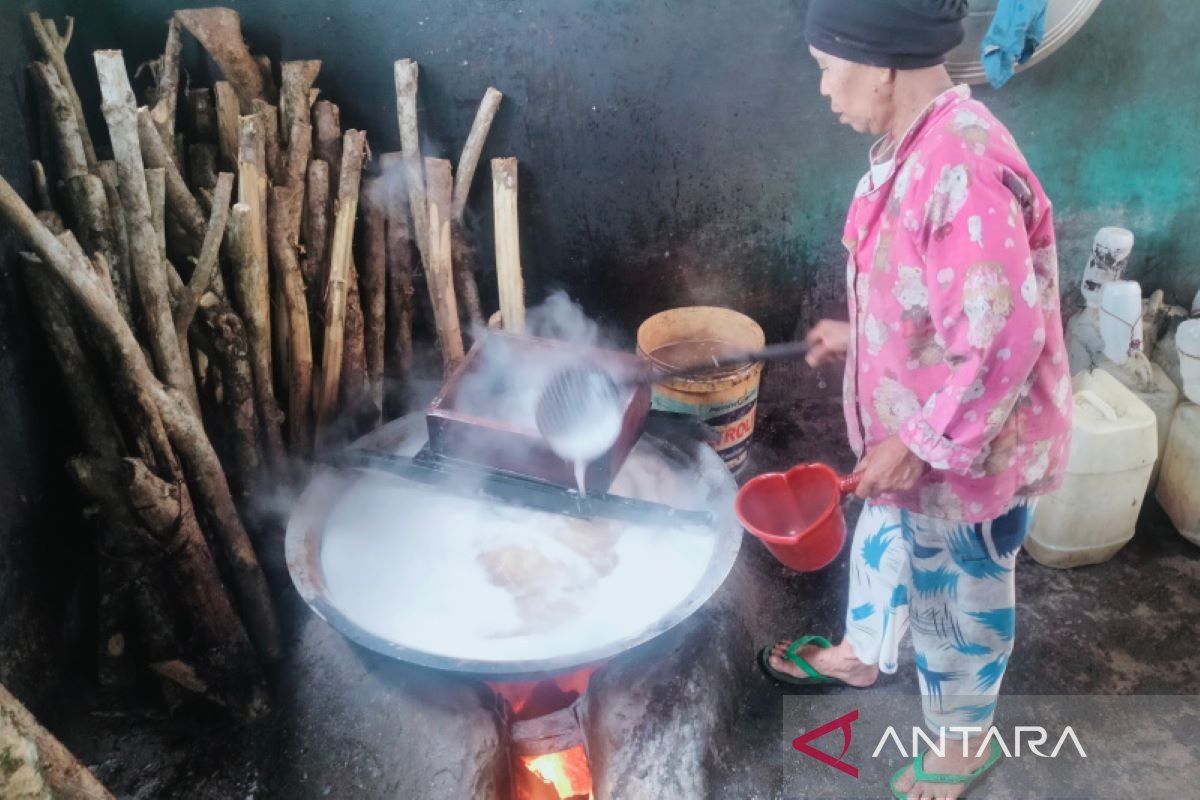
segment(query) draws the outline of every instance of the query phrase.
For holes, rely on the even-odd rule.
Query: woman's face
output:
[[[820,89],[821,95],[830,99],[833,113],[837,115],[840,123],[850,126],[857,132],[879,135],[889,130],[894,108],[892,100],[893,74],[889,69],[858,64],[823,52],[810,46],[810,53],[817,62],[821,74]]]

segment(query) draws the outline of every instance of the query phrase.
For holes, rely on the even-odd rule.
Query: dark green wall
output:
[[[558,284],[584,300],[589,310],[630,327],[645,315],[669,305],[708,301],[741,307],[764,321],[773,337],[790,333],[797,317],[838,310],[842,305],[840,227],[845,204],[864,167],[868,141],[836,125],[817,89],[817,75],[801,38],[804,3],[793,0],[439,0],[244,0],[238,3],[252,47],[278,57],[324,59],[321,87],[342,107],[345,122],[368,127],[376,152],[397,147],[391,68],[393,58],[413,57],[422,64],[421,107],[430,153],[457,156],[479,97],[490,82],[507,94],[486,155],[516,155],[521,159],[526,264],[535,296]],[[1200,250],[1196,192],[1200,159],[1192,134],[1200,106],[1200,75],[1194,33],[1200,14],[1177,0],[1106,0],[1080,35],[1052,57],[999,92],[978,91],[1015,133],[1056,204],[1066,284],[1080,272],[1095,227],[1124,224],[1138,235],[1133,274],[1191,297]],[[135,64],[159,49],[169,8],[184,4],[158,0],[107,0],[114,38]],[[482,239],[490,242],[487,172],[472,205],[480,215]]]

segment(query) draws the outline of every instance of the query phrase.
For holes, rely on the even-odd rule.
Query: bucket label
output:
[[[720,439],[713,447],[731,470],[739,466],[747,459],[756,420],[758,390],[757,386],[736,399],[715,404],[690,403],[671,397],[665,397],[655,391],[652,397],[652,408],[669,412],[685,413],[700,419],[714,428],[720,435]]]

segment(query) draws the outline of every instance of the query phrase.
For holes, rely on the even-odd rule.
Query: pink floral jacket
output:
[[[860,182],[845,226],[844,243],[849,251],[848,294],[852,333],[844,389],[845,407],[851,445],[858,454],[896,434],[931,468],[912,491],[882,497],[881,502],[942,519],[978,522],[996,518],[1018,501],[1052,491],[1061,482],[1070,436],[1071,383],[1061,321],[1055,240],[1050,203],[1008,131],[961,85],[937,97],[894,148],[894,162],[877,183],[870,172]],[[887,136],[871,149],[876,174],[893,142]]]

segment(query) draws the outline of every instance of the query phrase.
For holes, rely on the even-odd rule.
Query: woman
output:
[[[1070,379],[1061,326],[1055,243],[1050,203],[1010,134],[964,86],[954,86],[943,65],[944,55],[962,40],[966,0],[811,0],[807,21],[809,48],[821,71],[821,90],[842,124],[880,137],[870,151],[870,170],[859,183],[845,225],[850,323],[824,320],[809,333],[811,365],[845,358],[845,409],[851,445],[860,457],[858,495],[867,500],[853,539],[845,638],[835,646],[818,636],[782,641],[763,652],[763,664],[774,677],[793,683],[839,682],[862,688],[897,668],[898,643],[911,624],[926,725],[954,740],[953,726],[987,729],[1014,641],[1014,561],[1030,522],[1033,498],[1057,488],[1065,463],[1070,427]],[[991,752],[976,753],[975,736],[966,748],[948,745],[944,758],[930,753],[896,773],[892,786],[895,797],[955,798],[996,759]]]

